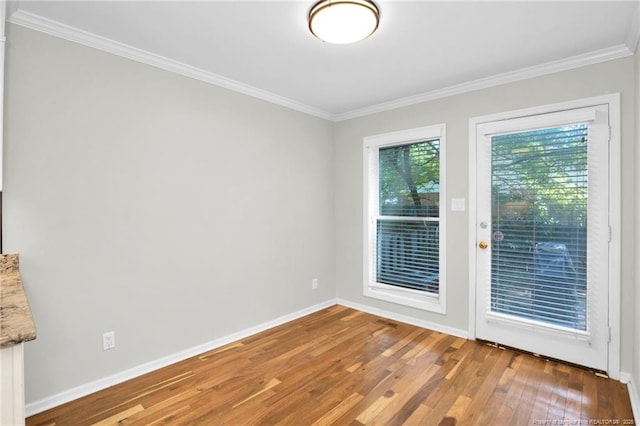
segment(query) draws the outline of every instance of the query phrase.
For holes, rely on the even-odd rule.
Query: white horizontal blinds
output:
[[[439,206],[440,166],[439,162],[440,140],[436,139],[407,144],[380,148],[378,152],[378,215],[376,221],[376,282],[416,290],[439,293]]]
[[[377,227],[377,282],[401,287],[437,293],[439,288],[439,263],[438,240],[439,227],[437,222],[390,221],[378,218]]]
[[[492,253],[491,265],[492,271],[490,305],[492,311],[578,330],[586,330],[587,256],[587,168],[588,124],[579,124],[492,136]]]

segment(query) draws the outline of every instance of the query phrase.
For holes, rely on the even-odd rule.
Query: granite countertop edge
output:
[[[36,339],[36,329],[31,310],[26,295],[19,270],[19,255],[14,253],[12,254],[0,254],[0,348],[4,348]]]

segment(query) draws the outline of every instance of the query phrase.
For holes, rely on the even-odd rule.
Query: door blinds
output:
[[[492,241],[490,309],[494,312],[579,330],[587,330],[587,215],[588,181],[587,168],[588,124],[579,124],[495,136],[491,137],[492,199]]]

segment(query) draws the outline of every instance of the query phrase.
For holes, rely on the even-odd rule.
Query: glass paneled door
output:
[[[476,337],[602,370],[607,370],[608,338],[608,256],[609,234],[608,205],[608,112],[607,105],[486,123],[477,126],[477,166],[476,323]]]

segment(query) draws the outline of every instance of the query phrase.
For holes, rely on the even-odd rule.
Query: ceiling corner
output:
[[[638,44],[640,41],[640,1],[635,1],[635,9],[631,16],[630,21],[626,42],[627,47],[629,48],[632,54],[636,52]]]
[[[18,10],[19,6],[19,1],[17,0],[9,0],[7,1],[6,2],[6,7],[5,11],[6,15],[5,14],[5,19],[9,18],[10,16]]]

